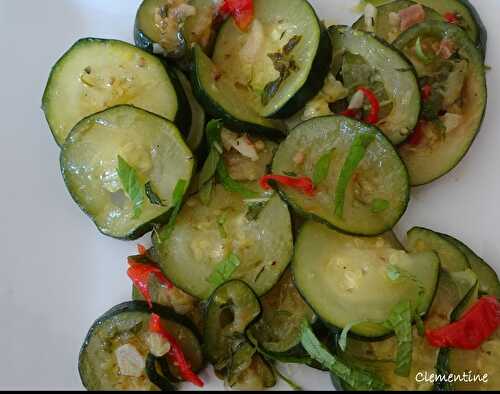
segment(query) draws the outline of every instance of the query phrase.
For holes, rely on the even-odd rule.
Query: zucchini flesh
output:
[[[411,252],[415,252],[433,251],[438,254],[441,262],[441,268],[445,271],[450,273],[464,271],[470,268],[469,263],[465,255],[452,243],[437,233],[431,230],[419,227],[415,227],[408,232],[407,237],[407,249]]]
[[[170,309],[154,304],[151,311],[145,302],[128,302],[115,307],[96,320],[89,331],[81,350],[79,358],[79,370],[81,379],[84,386],[90,391],[105,390],[146,390],[157,391],[156,387],[148,378],[146,368],[139,377],[127,376],[119,373],[118,363],[115,353],[116,349],[127,344],[131,344],[145,360],[149,353],[149,347],[146,341],[149,334],[149,321],[152,312],[161,316],[163,325],[178,341],[193,371],[199,371],[203,365],[203,358],[201,345],[196,330],[188,320],[176,314]],[[178,368],[172,365],[172,370],[179,377]]]
[[[283,123],[279,121],[267,119],[261,116],[248,105],[244,98],[232,82],[220,75],[216,66],[200,47],[195,46],[193,50],[193,73],[192,80],[194,93],[207,112],[215,118],[219,118],[223,119],[226,126],[237,131],[242,130],[254,133],[267,135],[268,137],[283,138],[285,128]]]
[[[386,96],[384,100],[391,102],[392,106],[389,113],[380,119],[377,125],[391,141],[395,145],[399,144],[405,140],[416,126],[420,113],[420,90],[413,66],[397,51],[371,35],[363,32],[341,27],[330,27],[329,31],[331,35],[335,53],[341,53],[340,58],[336,56],[336,61],[344,60],[347,53],[361,57],[372,71],[370,78],[382,83]],[[360,81],[357,86],[349,86],[351,96],[358,87],[365,83]],[[376,95],[380,102],[383,101],[380,95]],[[366,83],[366,87],[372,87]],[[377,94],[378,90],[373,89]]]
[[[290,261],[293,249],[290,213],[285,203],[276,195],[271,198],[254,221],[246,216],[250,208],[241,195],[224,189],[223,185],[215,185],[209,205],[204,205],[199,195],[190,198],[180,212],[172,235],[167,241],[160,243],[155,236],[155,247],[160,255],[159,264],[166,275],[180,288],[192,295],[201,299],[207,299],[216,287],[208,281],[218,264],[232,253],[238,257],[240,264],[233,274],[232,279],[240,279],[247,283],[258,295],[264,294],[276,284]]]
[[[313,178],[314,169],[321,157],[333,151],[332,158],[327,177],[317,187],[317,194],[312,197],[306,196],[302,191],[281,185],[280,190],[284,199],[301,215],[322,221],[333,227],[345,232],[360,235],[377,235],[393,228],[406,209],[409,197],[408,175],[405,167],[391,144],[378,129],[353,119],[337,116],[329,116],[309,120],[297,126],[280,146],[274,158],[272,169],[274,174],[285,175],[292,173]],[[343,217],[336,214],[334,200],[341,172],[353,142],[360,136],[365,134],[375,134],[375,139],[369,146],[365,155],[350,181],[346,192]],[[375,200],[383,200],[389,203],[388,208],[380,212],[374,213],[371,207]],[[305,159],[300,162],[294,160],[299,153]]]
[[[458,101],[439,109],[447,111],[446,115],[451,114],[459,117],[460,121],[448,129],[445,125],[443,132],[441,118],[425,122],[419,132],[423,136],[420,142],[413,144],[407,143],[402,145],[398,151],[408,168],[412,185],[416,186],[425,184],[437,179],[449,172],[461,161],[468,151],[481,126],[486,107],[487,92],[484,65],[481,54],[470,40],[465,32],[458,27],[447,23],[434,21],[428,21],[414,26],[401,35],[394,44],[399,49],[406,55],[416,68],[419,77],[435,77],[439,71],[439,66],[447,64],[440,61],[433,61],[429,64],[424,64],[414,55],[413,50],[417,39],[439,44],[445,37],[457,46],[458,59],[447,62],[456,70],[461,73],[459,66],[465,64],[465,74],[462,87],[458,92]],[[445,102],[453,97],[451,91],[447,88],[442,92]],[[455,80],[448,79],[446,86],[452,89],[457,86]],[[449,79],[456,74],[448,73]]]
[[[85,117],[116,105],[129,104],[142,108],[170,120],[174,121],[180,110],[175,89],[164,66],[159,59],[129,44],[120,41],[89,38],[80,40],[67,51],[53,68],[43,96],[42,107],[57,144],[62,145],[73,127]]]
[[[363,238],[344,235],[318,223],[308,222],[303,226],[297,241],[292,266],[295,282],[301,294],[319,316],[328,323],[341,329],[354,322],[361,322],[352,328],[351,332],[356,335],[368,338],[380,338],[392,332],[382,324],[388,317],[393,306],[404,300],[416,301],[420,284],[425,291],[418,313],[425,314],[432,303],[439,277],[439,260],[436,254],[432,252],[409,254],[402,250],[396,250],[381,237]],[[388,276],[389,266],[395,266],[401,271],[409,273],[416,280],[405,280],[391,281]]]
[[[323,80],[328,72],[331,59],[331,43],[327,33],[323,28],[312,6],[305,0],[254,0],[255,18],[249,32],[243,32],[230,20],[226,21],[218,34],[214,50],[213,60],[224,78],[234,85],[241,86],[237,91],[245,103],[262,117],[288,117],[296,112],[321,89]],[[291,41],[296,44],[283,56],[284,60],[295,63],[287,65],[287,76],[266,100],[262,100],[266,93],[266,87],[280,78],[280,73],[276,69],[270,55],[281,53],[283,47],[290,46]],[[296,42],[297,37],[301,40]]]
[[[315,320],[315,316],[312,310],[304,301],[294,285],[291,271],[287,270],[283,276],[273,289],[260,299],[262,307],[262,318],[250,328],[251,335],[258,341],[259,345],[265,352],[274,353],[285,353],[297,346],[300,342],[302,324],[305,319],[311,323]]]
[[[175,125],[159,116],[131,106],[118,106],[84,119],[73,129],[62,148],[60,161],[62,173],[68,189],[76,203],[86,212],[103,234],[122,239],[136,239],[152,229],[153,224],[165,222],[172,204],[172,195],[177,182],[181,180],[190,181],[194,162],[192,154],[184,142]],[[132,202],[125,194],[117,170],[118,154],[137,170],[142,185],[150,181],[153,189],[163,202],[163,206],[153,204],[145,197],[141,215],[135,218]]]

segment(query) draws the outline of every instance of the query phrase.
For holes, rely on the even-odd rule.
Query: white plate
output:
[[[131,285],[126,276],[126,256],[134,252],[136,243],[126,243],[103,237],[75,205],[66,190],[59,172],[58,149],[39,109],[42,93],[51,67],[61,54],[78,38],[89,36],[130,40],[135,11],[140,0],[0,0],[0,134],[0,238],[1,242],[0,287],[0,389],[82,389],[76,367],[81,342],[94,319],[113,305],[130,298]],[[426,226],[457,235],[500,271],[500,236],[500,153],[500,72],[500,2],[496,0],[475,0],[475,4],[488,29],[489,39],[487,63],[493,67],[488,74],[489,94],[488,110],[483,129],[465,160],[450,174],[429,186],[415,190],[408,212],[398,227],[400,234],[414,225]],[[356,20],[352,10],[357,0],[315,0],[319,15],[329,23],[348,24]],[[308,389],[332,389],[327,375],[306,369],[288,371],[294,378]],[[214,389],[222,387],[218,381],[211,378],[207,388]]]

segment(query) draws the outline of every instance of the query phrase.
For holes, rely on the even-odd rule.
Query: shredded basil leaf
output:
[[[218,166],[221,159],[221,155],[213,145],[210,150],[209,154],[200,172],[199,179],[199,185],[203,186],[206,183],[213,178],[217,170],[217,166]]]
[[[151,204],[156,205],[164,206],[164,204],[160,197],[155,193],[152,187],[151,181],[150,181],[145,184],[145,191],[146,195],[151,203]]]
[[[335,195],[335,214],[339,217],[343,217],[343,213],[347,188],[352,177],[358,166],[363,159],[370,144],[375,140],[376,136],[375,134],[370,132],[357,135],[354,140],[343,167],[337,184]]]
[[[159,236],[160,243],[166,241],[171,235],[174,229],[177,217],[180,211],[182,204],[183,198],[187,189],[188,183],[186,180],[179,180],[176,185],[172,197],[172,204],[173,208],[168,222],[165,227],[161,229]]]
[[[340,361],[327,350],[316,337],[309,323],[304,320],[302,330],[301,343],[303,347],[309,355],[323,366],[336,375],[350,386],[358,390],[383,390],[386,386],[378,377],[370,373],[347,365]]]
[[[243,184],[231,178],[228,172],[223,160],[221,160],[218,165],[217,169],[217,173],[220,180],[225,189],[231,192],[239,193],[241,195],[245,198],[250,199],[257,198],[260,194],[249,189]]]
[[[208,282],[217,287],[221,286],[221,285],[230,280],[232,276],[241,263],[238,257],[232,253],[227,257],[227,258],[218,263],[214,270],[208,279]]]
[[[145,197],[145,193],[140,181],[136,170],[131,166],[118,154],[118,163],[117,172],[122,185],[124,191],[131,201],[133,206],[134,218],[137,218],[141,215]]]
[[[390,206],[390,204],[388,200],[382,199],[375,199],[372,201],[371,208],[371,212],[375,214],[383,212],[389,208]]]
[[[212,146],[216,143],[220,143],[221,139],[221,133],[223,125],[223,124],[222,120],[218,119],[217,120],[213,120],[209,121],[206,127],[206,133],[208,142],[210,146]]]
[[[407,377],[409,376],[411,370],[413,349],[413,334],[412,327],[413,313],[410,301],[403,301],[394,307],[386,323],[386,326],[394,330],[397,338],[398,348],[396,358],[396,365],[395,372],[398,376]]]
[[[327,153],[320,157],[320,158],[314,167],[313,173],[313,177],[312,179],[315,186],[317,186],[326,179],[329,173],[330,168],[333,157],[334,150],[332,150]]]

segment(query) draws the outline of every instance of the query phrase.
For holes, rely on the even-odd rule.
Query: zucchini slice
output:
[[[411,133],[417,124],[420,114],[420,100],[421,94],[414,68],[400,53],[370,34],[344,27],[331,26],[329,30],[334,48],[334,60],[343,65],[339,71],[343,75],[344,87],[348,89],[351,98],[359,86],[369,87],[376,95],[386,112],[377,125],[391,141],[395,145],[402,143]]]
[[[296,285],[302,295],[322,320],[336,327],[343,328],[352,323],[361,322],[352,328],[352,334],[371,339],[379,339],[392,331],[382,325],[389,315],[392,308],[402,300],[416,300],[420,286],[425,292],[418,314],[425,314],[433,300],[439,277],[439,260],[436,254],[432,252],[409,254],[402,250],[396,250],[381,237],[362,238],[341,234],[319,223],[309,222],[303,226],[297,241],[292,267]],[[403,280],[391,281],[388,276],[388,270],[392,265],[412,276],[415,280]]]
[[[415,327],[413,333],[413,346],[412,369],[408,378],[399,376],[394,373],[395,367],[394,361],[397,353],[397,341],[394,337],[378,342],[369,342],[356,339],[349,339],[347,348],[345,353],[341,353],[340,357],[352,364],[357,364],[377,374],[388,386],[388,390],[405,391],[431,391],[434,387],[433,383],[416,380],[417,374],[427,372],[428,375],[435,373],[439,363],[444,363],[447,358],[440,356],[441,350],[433,347],[428,343],[426,338],[419,335]],[[436,295],[425,321],[426,327],[430,329],[441,327],[449,323],[456,308],[463,303],[468,296],[469,292],[474,286],[476,279],[472,273],[468,280],[458,285],[450,274],[443,273],[440,277]]]
[[[291,271],[287,270],[283,276],[273,289],[260,299],[262,307],[262,318],[249,328],[250,333],[258,342],[260,347],[266,352],[273,353],[285,353],[297,346],[300,342],[302,324],[305,319],[311,323],[316,319],[314,313],[311,309],[304,301],[294,285]]]
[[[457,239],[445,234],[439,234],[444,238],[451,243],[463,253],[466,257],[472,270],[477,275],[479,282],[479,292],[483,295],[491,295],[500,298],[500,282],[497,274],[494,269],[466,245]]]
[[[171,206],[174,188],[180,180],[190,181],[193,168],[193,156],[174,124],[156,115],[131,106],[118,106],[88,117],[77,124],[68,137],[62,148],[60,161],[62,174],[68,189],[74,200],[91,219],[103,234],[122,239],[135,239],[150,231],[155,223],[163,223],[168,217]],[[144,197],[141,214],[135,218],[133,204],[124,192],[123,187],[117,172],[118,156],[122,157],[128,164],[136,170],[139,182],[143,186],[148,181],[164,205],[154,205]]]
[[[176,92],[165,67],[159,59],[125,42],[91,38],[87,38],[78,41],[63,55],[53,68],[43,95],[42,108],[57,144],[62,145],[73,127],[81,120],[88,116],[117,105],[128,104],[144,109],[170,120],[175,121],[182,111],[179,106]]]
[[[275,285],[290,262],[293,251],[293,244],[290,214],[286,205],[277,195],[272,196],[256,218],[246,216],[251,208],[251,201],[246,201],[240,194],[228,191],[221,185],[215,185],[209,205],[204,205],[199,194],[188,200],[179,215],[172,236],[166,241],[161,243],[154,236],[154,243],[159,255],[159,264],[166,275],[180,288],[192,295],[201,299],[207,299],[216,287],[209,279],[221,262],[232,254],[238,258],[239,264],[231,278],[244,280],[259,296],[265,294]]]
[[[134,301],[121,304],[113,308],[95,321],[88,333],[81,350],[79,358],[79,372],[83,384],[89,391],[112,390],[147,390],[156,391],[157,387],[148,378],[145,367],[146,358],[150,352],[148,343],[149,331],[148,324],[152,313],[158,314],[162,319],[164,325],[168,330],[178,341],[194,372],[200,371],[204,364],[200,337],[196,329],[189,320],[177,314],[168,308],[153,304],[153,308],[149,309],[147,303]],[[139,368],[131,374],[124,374],[120,367],[120,353],[124,346],[138,358],[143,360],[144,366],[142,372]],[[176,366],[168,365],[173,376],[180,377],[179,371]]]
[[[201,48],[196,46],[193,50],[193,74],[192,76],[193,90],[198,100],[212,117],[223,119],[226,126],[236,131],[245,131],[253,133],[266,135],[269,137],[280,138],[284,137],[284,131],[285,127],[283,123],[279,121],[267,119],[261,116],[248,105],[246,99],[238,88],[226,78],[221,75],[216,66],[208,56],[203,52]]]
[[[392,11],[396,13],[417,3],[425,7],[426,20],[437,20],[442,21],[446,20],[446,15],[451,14],[457,17],[457,25],[464,29],[467,33],[469,37],[476,45],[485,56],[487,43],[487,32],[479,15],[475,9],[468,0],[413,0],[415,1],[403,0],[392,1],[378,1],[377,4],[382,4],[377,9],[377,16],[375,21],[374,30],[376,35],[390,42],[394,41],[401,32],[400,28],[391,24],[389,15]],[[363,30],[367,29],[363,16],[354,24],[354,28]]]
[[[317,164],[324,155],[332,153],[327,177],[317,186],[317,193],[311,197],[298,190],[284,186],[279,189],[284,199],[301,215],[322,221],[331,226],[345,232],[360,235],[377,235],[393,228],[406,209],[409,198],[408,174],[395,149],[380,131],[374,127],[349,118],[338,116],[330,116],[311,119],[297,126],[280,146],[274,158],[272,169],[274,174],[287,175],[291,173],[312,178]],[[353,145],[359,139],[373,136],[373,140],[369,145],[362,160],[356,168],[347,186],[345,194],[343,214],[338,216],[335,208],[339,181]],[[385,205],[384,209],[375,212],[373,208],[377,201]]]
[[[470,268],[467,258],[462,251],[451,242],[439,234],[431,230],[425,228],[415,227],[408,232],[407,237],[407,250],[414,253],[430,251],[433,251],[439,255],[442,270],[450,273],[464,271]]]
[[[408,168],[412,186],[424,185],[437,179],[449,172],[461,161],[468,151],[481,126],[486,107],[487,93],[485,71],[481,54],[470,40],[464,30],[448,23],[433,21],[428,21],[414,26],[401,35],[394,44],[399,49],[404,52],[416,68],[422,83],[430,84],[434,93],[423,110],[424,120],[421,124],[418,139],[403,144],[398,151]],[[456,52],[448,61],[436,55],[428,64],[424,64],[415,54],[416,43],[422,43],[423,48],[442,45],[443,40],[456,48]]]
[[[230,20],[226,21],[218,34],[214,50],[213,60],[226,83],[236,86],[244,103],[262,117],[286,118],[294,114],[321,90],[325,78],[329,70],[332,53],[331,43],[328,33],[321,24],[312,6],[305,0],[254,0],[255,18],[249,31],[243,32]]]

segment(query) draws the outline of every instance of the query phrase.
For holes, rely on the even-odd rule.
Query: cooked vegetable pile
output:
[[[175,390],[182,381],[203,388],[201,373],[208,363],[229,388],[256,390],[273,387],[281,378],[294,389],[300,389],[291,376],[280,374],[277,363],[303,364],[330,373],[334,387],[349,390],[406,390],[499,389],[500,329],[500,283],[494,270],[459,239],[422,227],[411,228],[403,245],[391,231],[407,209],[412,186],[427,184],[445,175],[463,159],[479,130],[486,107],[485,65],[486,33],[476,11],[464,0],[373,1],[362,4],[363,16],[352,26],[325,26],[307,0],[143,0],[135,21],[135,46],[120,41],[88,38],[76,42],[53,67],[43,99],[43,109],[54,138],[61,148],[60,167],[70,195],[104,235],[131,241],[151,232],[152,247],[139,246],[137,255],[128,257],[128,275],[133,284],[133,300],[114,307],[94,322],[80,352],[79,369],[83,385],[90,390]],[[487,383],[469,378],[488,374]],[[431,379],[452,374],[463,379]]]

